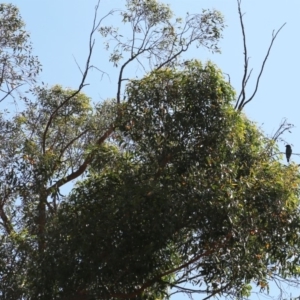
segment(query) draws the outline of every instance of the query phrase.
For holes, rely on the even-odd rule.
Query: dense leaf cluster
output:
[[[127,86],[128,102],[123,108],[123,117],[119,133],[123,150],[111,144],[106,144],[101,147],[93,162],[89,177],[76,187],[69,198],[62,204],[58,214],[49,227],[47,239],[48,247],[43,262],[42,274],[38,271],[36,276],[44,278],[42,287],[49,286],[49,295],[67,295],[78,292],[78,287],[84,287],[84,293],[96,299],[124,297],[128,298],[151,295],[150,291],[164,294],[166,287],[179,286],[181,282],[190,282],[203,292],[212,293],[219,292],[241,296],[247,291],[247,284],[253,281],[264,286],[273,275],[287,273],[298,275],[297,263],[299,218],[298,207],[299,179],[295,165],[288,168],[272,157],[272,148],[269,141],[244,117],[233,111],[231,104],[234,94],[230,87],[223,79],[219,70],[210,63],[204,66],[198,62],[192,62],[182,70],[176,71],[167,69],[150,74],[140,81],[133,81]]]

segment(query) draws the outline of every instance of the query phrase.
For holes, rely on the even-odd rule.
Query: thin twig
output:
[[[279,127],[275,133],[274,134],[272,138],[273,141],[274,139],[275,143],[281,135],[286,131],[288,131],[292,128],[295,127],[291,124],[289,122],[288,124],[286,119],[284,119],[281,123]]]
[[[72,55],[77,66],[82,76],[84,75],[82,74],[84,74],[79,65],[74,55]]]

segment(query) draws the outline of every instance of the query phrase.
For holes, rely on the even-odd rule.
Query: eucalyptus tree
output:
[[[1,114],[1,197],[0,294],[3,299],[165,299],[173,292],[204,293],[206,298],[218,295],[241,297],[249,295],[251,283],[255,283],[263,289],[267,288],[269,281],[298,275],[299,189],[298,167],[292,164],[287,167],[280,163],[276,141],[285,128],[278,132],[276,138],[269,139],[252,124],[241,111],[249,99],[245,98],[245,84],[249,75],[247,71],[241,95],[236,101],[235,92],[215,65],[192,60],[187,62],[181,61],[181,56],[193,43],[217,52],[224,25],[222,14],[215,10],[205,10],[200,14],[188,15],[183,19],[174,17],[169,6],[154,0],[126,0],[126,10],[121,12],[121,19],[132,31],[131,37],[125,37],[116,28],[102,25],[102,21],[117,11],[111,11],[98,20],[98,9],[101,3],[97,4],[89,41],[89,54],[77,89],[66,89],[60,86],[32,86],[30,97],[14,94],[23,104],[22,110],[11,117]],[[16,7],[2,4],[0,30],[7,40],[1,53],[10,46],[3,68],[4,97],[11,95],[23,83],[33,84],[41,66],[32,54],[28,37]],[[110,52],[110,60],[116,68],[118,77],[114,98],[95,105],[83,92],[89,72],[94,67],[91,62],[97,32],[102,35]],[[125,71],[131,63],[140,64],[145,72],[141,78],[129,81]],[[64,188],[73,184],[76,179],[77,183],[68,194]],[[191,283],[195,288],[185,288],[184,283]],[[15,25],[9,28],[5,19]]]

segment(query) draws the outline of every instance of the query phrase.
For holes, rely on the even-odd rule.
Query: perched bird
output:
[[[292,153],[292,149],[290,145],[286,145],[286,157],[288,163],[289,161]]]

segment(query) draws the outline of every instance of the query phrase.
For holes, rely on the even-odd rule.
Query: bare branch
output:
[[[237,0],[238,6],[238,10],[241,28],[242,30],[243,41],[244,57],[244,72],[242,82],[242,86],[241,91],[237,100],[237,102],[236,107],[240,101],[241,97],[242,98],[241,102],[243,102],[246,96],[245,93],[245,88],[247,79],[248,71],[248,66],[249,60],[247,52],[246,37],[243,20],[243,15],[241,11],[241,0]]]
[[[243,19],[244,14],[242,14],[241,9],[241,1],[243,0],[237,0],[238,6],[238,11],[242,33],[243,40],[244,58],[244,71],[242,81],[242,85],[241,90],[236,102],[235,107],[236,111],[241,111],[245,106],[248,103],[254,98],[258,90],[259,85],[261,77],[272,48],[274,42],[282,28],[284,27],[286,23],[285,23],[277,30],[275,34],[274,35],[274,31],[273,30],[272,37],[269,47],[262,64],[261,67],[259,74],[256,80],[256,85],[254,91],[250,97],[246,100],[246,88],[247,84],[252,72],[252,68],[248,74],[249,62],[249,58],[247,52],[246,36]]]
[[[239,109],[237,110],[242,110],[246,104],[250,102],[254,97],[256,94],[258,90],[260,79],[262,74],[264,70],[265,65],[268,58],[274,42],[278,34],[281,30],[286,24],[285,22],[276,32],[274,36],[274,32],[273,30],[272,39],[266,55],[262,64],[260,72],[258,77],[257,77],[255,90],[254,91],[253,93],[247,101],[243,102],[239,105]]]
[[[82,88],[87,85],[85,82],[89,71],[91,67],[90,63],[93,52],[93,49],[95,44],[94,33],[96,32],[100,25],[103,20],[110,15],[114,13],[114,10],[112,10],[104,16],[97,22],[97,18],[98,10],[100,4],[100,0],[99,0],[95,8],[95,10],[92,29],[90,33],[89,42],[89,51],[88,56],[86,62],[85,68],[83,72],[82,78],[78,88],[73,94],[68,97],[54,110],[50,116],[45,128],[43,135],[42,143],[42,147],[43,153],[45,153],[46,137],[49,128],[58,111],[72,99],[81,92]]]
[[[107,76],[109,80],[110,81],[111,81],[110,77],[108,73],[102,70],[95,66],[91,66],[91,69],[94,69],[102,73],[101,78],[102,81],[103,75],[107,75]]]
[[[73,56],[74,60],[82,76],[83,76],[83,72],[80,67],[74,55]]]

